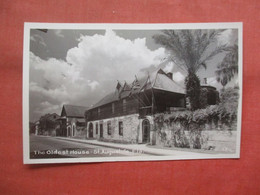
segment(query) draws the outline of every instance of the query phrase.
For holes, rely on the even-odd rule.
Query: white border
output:
[[[87,24],[78,23],[24,23],[24,39],[23,62],[23,160],[24,164],[33,164],[56,163],[67,163],[100,162],[130,161],[150,161],[173,160],[203,159],[240,158],[241,132],[242,110],[242,74],[243,68],[242,64],[243,60],[242,56],[243,52],[242,32],[243,26],[242,22],[238,22],[234,23],[192,23],[160,24],[156,23],[152,24],[129,24],[107,23],[100,24],[94,23],[85,23]],[[227,29],[229,28],[238,29],[239,64],[239,69],[238,76],[240,89],[239,90],[240,95],[238,111],[236,150],[236,153],[232,154],[216,154],[212,155],[210,154],[206,157],[202,156],[198,153],[195,158],[192,156],[183,155],[175,156],[149,156],[127,157],[102,157],[80,158],[39,159],[30,159],[29,156],[30,151],[29,146],[29,54],[30,32],[31,29],[67,29],[102,30],[110,29],[131,30],[148,30],[171,29]]]

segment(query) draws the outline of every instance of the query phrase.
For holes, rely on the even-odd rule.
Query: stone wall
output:
[[[67,137],[69,134],[69,137],[82,138],[86,138],[87,134],[86,127],[78,127],[77,124],[77,118],[73,118],[69,117],[67,119]],[[70,132],[70,133],[68,132],[69,130]],[[74,130],[74,135],[73,133]]]
[[[237,135],[236,126],[236,121],[231,125],[233,129],[231,129],[218,121],[211,121],[205,125],[199,126],[195,129],[188,130],[186,126],[186,129],[180,122],[177,121],[169,123],[165,122],[159,124],[155,122],[156,138],[156,145],[167,147],[188,148],[192,148],[208,150],[212,150],[222,152],[235,152],[236,146],[236,139]]]
[[[138,118],[138,114],[133,114],[131,115],[123,116],[100,120],[93,121],[89,121],[87,125],[87,138],[90,138],[89,135],[90,124],[92,123],[93,127],[93,138],[106,141],[113,141],[123,143],[137,143],[138,141],[138,134],[140,126],[140,121]],[[123,122],[123,135],[119,134],[119,121]],[[103,138],[101,137],[100,136],[100,124],[103,124]],[[111,135],[108,134],[108,123],[111,123]],[[98,131],[96,131],[96,126],[98,129]]]

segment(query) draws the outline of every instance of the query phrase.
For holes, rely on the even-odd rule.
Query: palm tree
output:
[[[169,54],[167,60],[172,61],[181,69],[187,74],[185,79],[186,91],[186,95],[190,101],[191,110],[195,110],[200,108],[199,97],[200,99],[200,80],[196,74],[202,67],[206,69],[208,60],[209,61],[218,54],[230,50],[226,45],[216,46],[217,38],[224,30],[163,30],[162,33],[154,36],[155,42],[163,46]]]
[[[222,61],[218,66],[216,71],[215,72],[217,77],[216,77],[218,82],[220,82],[223,87],[223,91],[224,90],[227,83],[231,81],[231,80],[238,72],[238,45],[235,44],[232,48],[230,52],[226,54]]]

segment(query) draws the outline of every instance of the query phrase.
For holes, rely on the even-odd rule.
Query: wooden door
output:
[[[142,142],[145,143],[149,143],[150,141],[150,124],[149,120],[145,119],[144,119],[142,123],[142,129],[143,137]]]

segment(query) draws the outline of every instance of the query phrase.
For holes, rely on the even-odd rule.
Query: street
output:
[[[98,146],[84,143],[80,143],[64,140],[59,139],[55,137],[40,136],[36,136],[32,135],[31,137],[30,135],[30,158],[33,159],[56,158],[68,158],[91,157],[108,157],[131,156],[135,156],[146,155],[142,153],[134,153],[128,150],[117,149],[113,148],[105,147]]]

